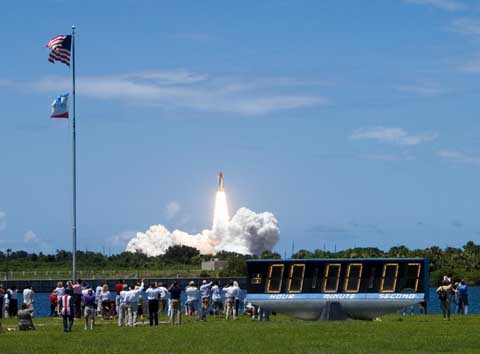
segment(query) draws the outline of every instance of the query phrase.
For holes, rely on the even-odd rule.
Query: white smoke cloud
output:
[[[170,201],[165,207],[165,215],[168,220],[170,220],[174,218],[179,212],[181,208],[180,204],[179,203],[175,201]]]
[[[131,239],[126,247],[126,251],[131,252],[141,252],[149,256],[156,256],[164,254],[170,246],[181,245],[197,248],[201,254],[213,254],[222,251],[236,252],[242,254],[259,254],[266,250],[270,251],[279,240],[279,227],[278,222],[272,213],[267,212],[261,213],[256,213],[246,208],[240,208],[230,221],[224,224],[214,227],[213,230],[203,230],[200,234],[191,235],[185,232],[178,230],[171,232],[162,225],[153,225],[145,232],[138,232],[135,238]]]

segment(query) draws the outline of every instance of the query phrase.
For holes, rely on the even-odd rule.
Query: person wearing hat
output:
[[[189,316],[194,316],[196,312],[198,317],[197,305],[198,301],[198,289],[195,285],[195,281],[190,281],[189,284],[185,290],[187,298],[186,302],[188,311],[187,314]]]

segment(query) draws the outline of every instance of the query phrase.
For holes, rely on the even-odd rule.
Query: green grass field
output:
[[[452,317],[452,321],[443,321],[439,315],[427,315],[408,316],[390,315],[379,321],[308,322],[275,315],[270,322],[260,322],[245,318],[235,321],[209,319],[207,323],[186,320],[182,325],[161,324],[157,327],[118,328],[113,321],[98,321],[97,327],[92,331],[85,331],[83,320],[75,322],[72,333],[63,333],[61,319],[35,319],[37,330],[28,332],[12,331],[0,333],[0,354],[27,353],[37,354],[46,353],[143,353],[216,353],[346,353],[396,353],[400,354],[413,353],[480,353],[480,316]],[[15,327],[16,322],[9,320],[3,320],[3,327]]]

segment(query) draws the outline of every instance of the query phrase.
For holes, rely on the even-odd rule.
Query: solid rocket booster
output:
[[[224,191],[224,177],[222,172],[220,172],[218,176],[218,191]]]

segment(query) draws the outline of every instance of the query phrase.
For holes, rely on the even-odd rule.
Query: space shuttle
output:
[[[222,172],[219,172],[218,177],[218,191],[224,191],[224,177]]]

